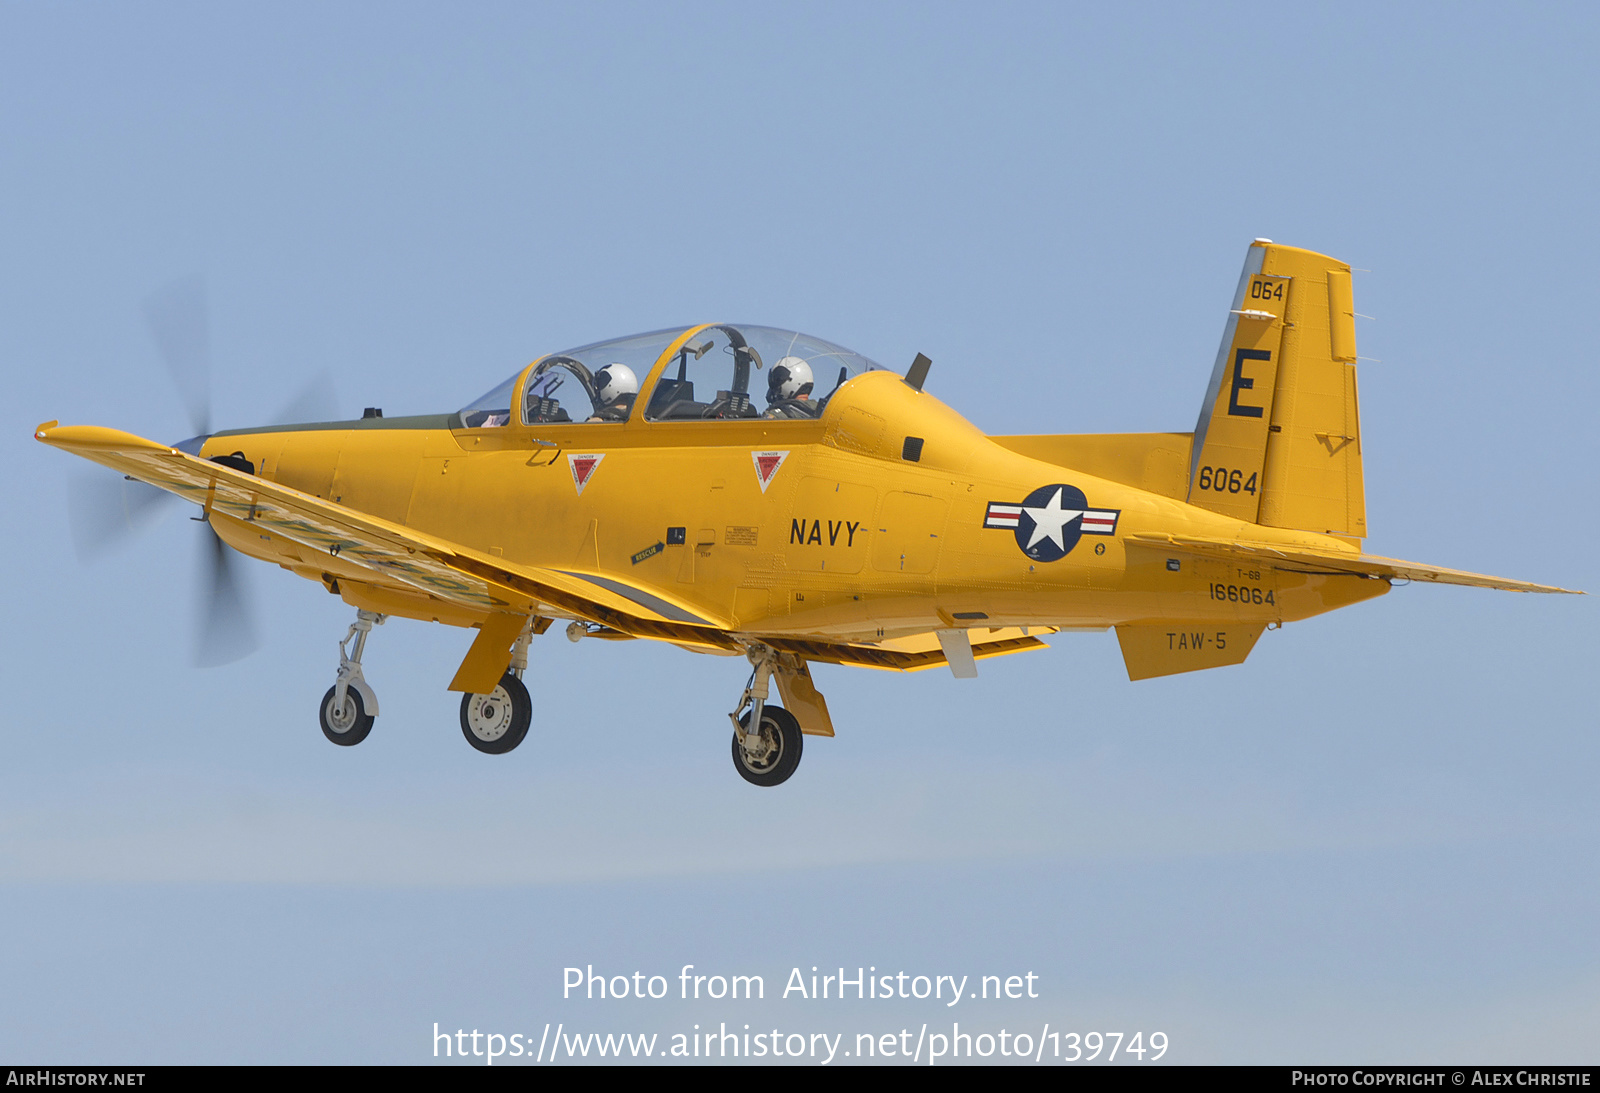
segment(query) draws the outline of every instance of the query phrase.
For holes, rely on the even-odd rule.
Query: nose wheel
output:
[[[460,718],[463,733],[468,743],[478,751],[488,754],[504,754],[516,748],[527,735],[531,722],[531,700],[524,684],[511,672],[507,672],[495,689],[489,694],[467,694],[463,696]]]
[[[343,746],[352,746],[363,741],[371,731],[375,717],[366,713],[360,691],[348,686],[341,702],[337,693],[339,689],[337,685],[329,689],[323,698],[320,710],[320,722],[323,733],[332,743]]]
[[[328,740],[340,746],[352,746],[363,741],[369,734],[379,711],[376,694],[364,679],[361,662],[366,640],[373,626],[382,624],[387,616],[365,610],[358,610],[356,619],[339,645],[340,662],[335,683],[324,696],[319,708],[319,718],[322,730]]]

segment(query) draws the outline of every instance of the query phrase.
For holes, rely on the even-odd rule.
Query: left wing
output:
[[[739,644],[727,635],[731,619],[708,617],[703,610],[601,575],[514,564],[472,549],[124,432],[93,426],[62,427],[52,422],[36,429],[36,438],[168,491],[214,512],[293,542],[313,558],[322,555],[361,568],[381,583],[408,587],[483,615],[509,607],[533,613],[548,608],[551,613],[584,619],[632,636],[719,649],[737,649]]]
[[[37,428],[35,438],[173,493],[204,508],[292,542],[313,559],[321,555],[361,568],[380,584],[397,585],[431,595],[482,618],[508,610],[583,619],[629,637],[661,640],[704,651],[742,652],[743,643],[731,633],[734,620],[712,614],[702,605],[680,602],[657,589],[643,588],[607,574],[513,563],[123,431],[93,426],[61,426],[51,421]],[[947,664],[933,633],[873,644],[852,644],[751,634],[772,647],[809,660],[908,671]],[[981,658],[1046,647],[1039,639],[1008,629],[974,637],[973,656]]]

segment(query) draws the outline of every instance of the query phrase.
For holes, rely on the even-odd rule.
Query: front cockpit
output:
[[[819,418],[834,393],[854,376],[881,367],[869,359],[827,341],[797,332],[747,324],[712,324],[668,329],[596,343],[541,357],[459,412],[461,426],[471,429],[519,425],[590,423],[770,420],[805,420]]]

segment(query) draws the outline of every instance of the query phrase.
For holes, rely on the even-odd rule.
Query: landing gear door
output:
[[[780,668],[773,674],[784,706],[797,720],[803,734],[833,737],[835,733],[824,697],[816,690],[807,663],[801,660],[797,671]]]

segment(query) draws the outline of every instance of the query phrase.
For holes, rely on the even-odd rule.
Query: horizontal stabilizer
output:
[[[1345,553],[1333,550],[1186,536],[1156,535],[1132,535],[1126,539],[1130,546],[1143,546],[1201,557],[1232,561],[1246,560],[1280,570],[1317,573],[1344,573],[1377,579],[1428,582],[1523,592],[1584,594],[1573,590],[1353,552]]]

